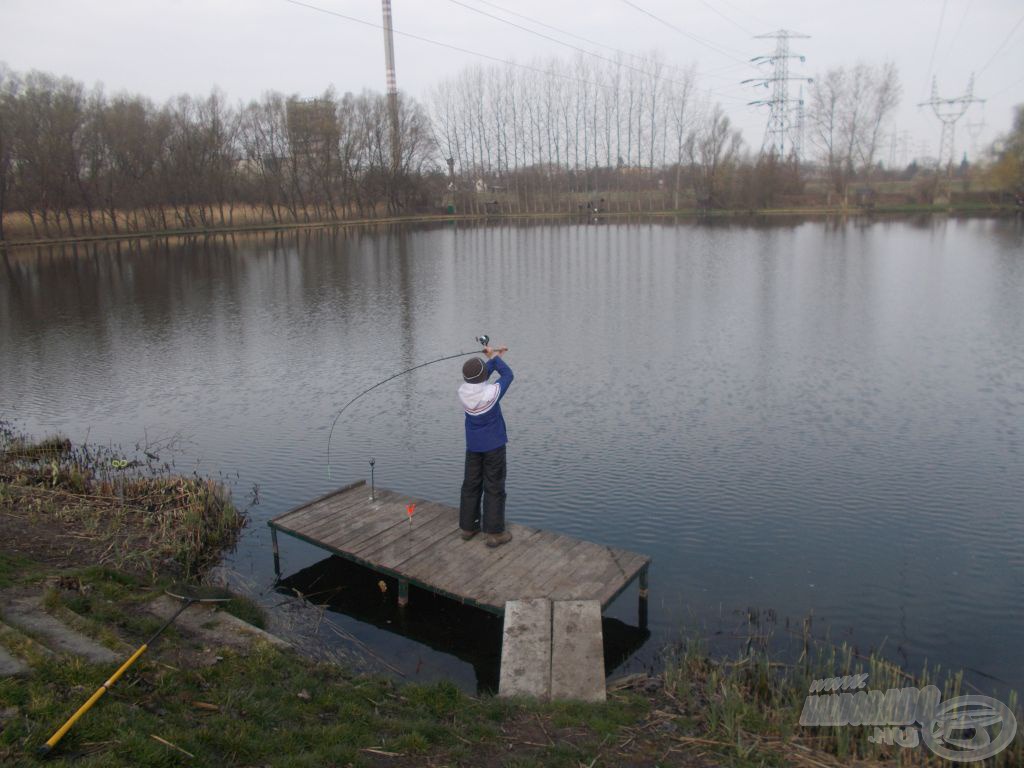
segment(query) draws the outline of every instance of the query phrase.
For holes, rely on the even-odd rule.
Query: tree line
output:
[[[312,99],[270,92],[253,101],[233,105],[216,89],[207,97],[179,96],[160,106],[141,95],[106,93],[70,79],[37,72],[22,75],[0,66],[0,213],[21,216],[36,237],[217,227],[256,222],[284,224],[436,210],[445,205],[462,210],[486,210],[488,205],[518,212],[564,211],[586,203],[621,210],[693,207],[767,207],[802,189],[808,170],[793,157],[780,157],[746,144],[720,104],[700,86],[694,69],[669,66],[660,56],[618,56],[596,62],[584,56],[514,65],[471,66],[433,88],[423,103],[403,94],[399,100],[399,159],[393,159],[387,98],[374,92],[338,95],[332,88]],[[815,78],[806,103],[805,143],[834,192],[844,197],[851,183],[876,175],[887,125],[900,98],[900,82],[893,64],[834,68]]]
[[[312,100],[270,92],[257,101],[232,107],[218,90],[203,98],[180,96],[159,107],[141,95],[106,95],[100,87],[89,90],[74,80],[33,72],[23,76],[0,70],[0,214],[15,212],[25,215],[35,236],[71,236],[109,232],[202,228],[237,224],[236,219],[291,223],[369,215],[381,208],[399,211],[423,202],[432,172],[437,177],[429,118],[414,100],[399,100],[401,161],[393,163],[385,98],[372,93],[338,95],[330,90]]]

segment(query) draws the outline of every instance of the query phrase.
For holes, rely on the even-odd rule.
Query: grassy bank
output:
[[[141,458],[127,458],[122,452],[90,446],[74,446],[61,435],[34,442],[18,434],[8,425],[0,422],[0,537],[8,554],[51,565],[97,564],[155,577],[159,572],[192,579],[218,560],[223,550],[233,545],[245,520],[218,484],[202,477],[176,475],[156,454],[136,451]]]
[[[200,666],[189,656],[184,635],[173,628],[72,731],[49,762],[56,765],[97,766],[501,766],[733,766],[950,765],[924,748],[881,747],[867,742],[872,728],[801,728],[797,722],[810,680],[819,676],[870,671],[871,688],[925,683],[878,659],[859,660],[849,649],[822,648],[793,665],[782,665],[757,648],[733,660],[711,660],[698,643],[684,643],[669,652],[666,669],[657,677],[634,676],[612,686],[607,704],[543,703],[468,696],[450,684],[399,684],[380,676],[357,676],[336,665],[312,664],[293,653],[259,643],[246,653],[222,649],[213,665]],[[33,752],[88,694],[104,681],[110,669],[38,657],[28,678],[0,680],[0,761],[5,765],[35,765]],[[83,617],[84,621],[135,641],[153,631],[155,620],[138,610],[161,586],[105,569],[82,569],[51,588],[50,601]],[[1020,741],[985,765],[1022,765]],[[947,695],[956,695],[957,676],[946,678]]]
[[[62,741],[48,763],[71,766],[510,766],[735,766],[949,765],[922,746],[912,749],[872,744],[870,727],[804,728],[797,721],[812,680],[867,671],[871,690],[937,682],[949,697],[962,690],[962,677],[930,670],[915,678],[888,662],[814,640],[808,624],[799,637],[804,653],[787,664],[773,658],[763,632],[754,625],[742,656],[715,660],[694,640],[666,649],[664,669],[654,676],[637,675],[611,683],[607,704],[547,703],[468,696],[451,684],[399,684],[385,677],[357,675],[339,665],[315,663],[257,640],[247,651],[224,649],[198,651],[185,630],[173,625]],[[34,443],[6,431],[0,468],[0,590],[43,589],[46,609],[111,647],[132,648],[144,641],[161,622],[144,608],[176,577],[198,578],[237,532],[240,518],[213,483],[197,478],[182,478],[96,450],[73,446],[61,437]],[[30,662],[29,674],[0,679],[0,764],[35,766],[34,752],[113,669],[40,653],[32,642],[0,629],[0,645]],[[987,765],[1022,765],[1021,738]],[[24,529],[47,537],[47,546],[16,547]],[[257,622],[259,613],[242,600],[231,609]]]

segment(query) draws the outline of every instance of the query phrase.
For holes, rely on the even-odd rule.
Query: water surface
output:
[[[0,412],[36,435],[58,430],[75,439],[134,446],[177,438],[179,466],[230,477],[240,501],[257,482],[260,501],[230,566],[274,602],[267,519],[339,485],[367,476],[372,455],[379,486],[455,505],[462,473],[462,418],[455,395],[461,360],[428,367],[376,390],[344,413],[332,443],[332,479],[326,471],[327,435],[336,411],[360,390],[410,365],[471,348],[479,332],[507,345],[516,380],[503,404],[509,432],[509,519],[651,554],[651,638],[624,666],[656,664],[657,650],[686,628],[731,635],[751,608],[799,620],[813,611],[815,627],[864,650],[879,646],[916,672],[924,661],[973,668],[979,688],[1024,687],[1022,590],[1024,517],[1024,237],[1020,219],[916,221],[727,223],[661,222],[415,228],[21,252],[5,257],[0,282]],[[356,611],[338,620],[413,678],[452,676],[472,686],[473,664],[431,640]],[[297,542],[284,542],[284,566],[291,573],[314,563],[322,554]],[[608,614],[628,624],[636,621],[635,587],[615,602]]]

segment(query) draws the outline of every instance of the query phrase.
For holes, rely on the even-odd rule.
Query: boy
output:
[[[508,348],[484,346],[483,352],[488,359],[486,363],[475,356],[463,365],[463,381],[458,390],[458,395],[465,412],[466,453],[464,479],[461,492],[460,517],[461,536],[465,541],[472,538],[482,529],[487,536],[486,546],[497,547],[511,540],[512,536],[505,526],[506,427],[499,403],[513,381],[513,373],[501,356]],[[494,383],[487,380],[493,371],[498,371],[499,377]],[[483,501],[482,527],[481,522],[481,497]]]

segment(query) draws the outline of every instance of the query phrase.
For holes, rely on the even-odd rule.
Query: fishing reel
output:
[[[476,337],[475,340],[483,347],[487,347],[490,342],[490,338],[487,334],[483,334]]]

